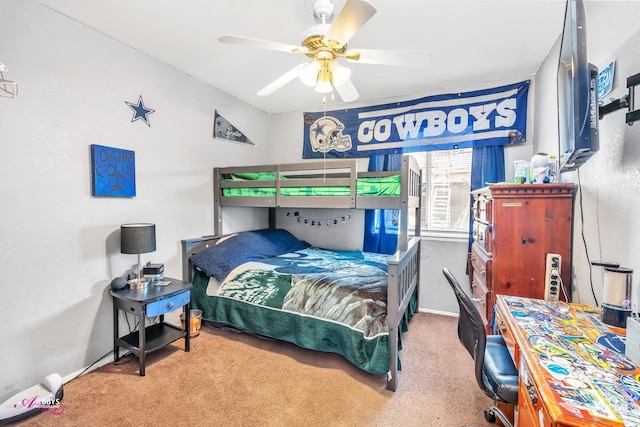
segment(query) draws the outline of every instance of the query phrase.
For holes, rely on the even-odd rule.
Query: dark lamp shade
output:
[[[131,224],[125,224],[121,225],[121,253],[128,254],[138,254],[152,252],[156,250],[155,224],[143,223],[135,223]]]

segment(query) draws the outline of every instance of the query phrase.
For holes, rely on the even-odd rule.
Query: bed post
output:
[[[402,185],[401,190],[400,210],[399,214],[398,241],[397,250],[406,252],[408,244],[408,213],[409,185]],[[401,172],[401,176],[405,179],[410,178],[410,169],[409,161],[410,157],[406,155],[402,157]]]
[[[386,388],[391,391],[395,392],[397,388],[398,376],[398,345],[399,339],[398,335],[400,322],[396,315],[391,315],[396,309],[398,288],[397,290],[397,276],[398,270],[397,265],[388,264],[388,279],[387,310],[389,333],[388,337],[389,343],[390,366],[387,375],[387,383]]]
[[[416,160],[410,155],[402,156],[401,175],[404,182],[401,188],[400,201],[398,241],[397,250],[402,251],[407,251],[409,240],[415,236],[420,236],[421,232],[421,188],[422,174]],[[410,219],[415,227],[411,229]]]
[[[213,229],[214,235],[218,235],[222,234],[222,209],[220,205],[220,181],[222,178],[218,168],[217,167],[213,169]]]
[[[419,169],[417,175],[414,179],[412,186],[417,197],[417,205],[415,208],[415,226],[414,235],[418,237],[421,236],[422,206],[423,201],[422,196],[423,170]]]
[[[407,251],[398,251],[388,261],[387,313],[387,319],[389,331],[389,345],[390,363],[387,378],[387,389],[393,391],[397,389],[398,375],[398,347],[400,328],[414,293],[419,285],[420,237],[415,237],[410,240]]]

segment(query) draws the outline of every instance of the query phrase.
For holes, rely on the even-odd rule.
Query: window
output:
[[[423,235],[467,238],[469,230],[470,192],[472,153],[472,148],[467,149],[444,150],[413,153],[423,171],[422,213],[421,218]]]

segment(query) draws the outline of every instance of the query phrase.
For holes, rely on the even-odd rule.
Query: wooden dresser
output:
[[[556,289],[561,300],[571,301],[571,277],[572,219],[573,210],[574,184],[496,184],[473,191],[473,242],[469,260],[470,278],[474,301],[487,322],[491,319],[497,295],[502,294],[541,299],[545,299],[545,287]],[[561,258],[559,274],[562,280],[550,280],[558,277],[547,272],[548,254],[558,254]]]

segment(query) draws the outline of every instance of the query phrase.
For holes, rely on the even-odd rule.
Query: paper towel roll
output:
[[[635,284],[632,284],[631,297],[631,308],[634,313],[636,313],[640,312],[640,282],[636,282]]]
[[[606,267],[604,271],[603,294],[603,303],[619,306],[623,306],[623,301],[628,299],[631,303],[631,293],[632,289],[631,285],[632,281],[632,269],[624,268],[620,267],[616,268],[612,267]]]

